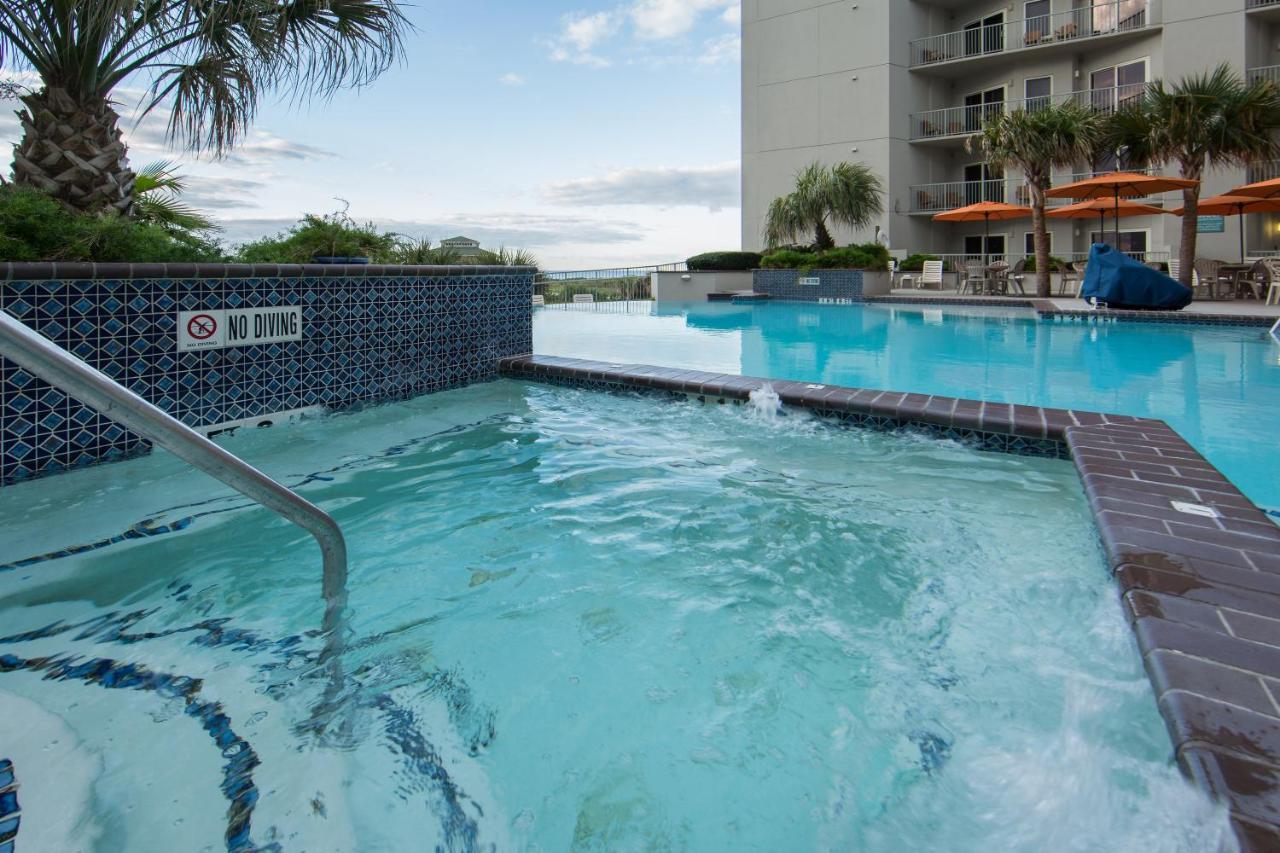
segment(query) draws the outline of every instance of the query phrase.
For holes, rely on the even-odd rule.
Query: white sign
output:
[[[180,312],[178,320],[178,351],[195,351],[276,343],[302,340],[302,308],[297,306],[268,308],[192,311]]]
[[[821,285],[821,279],[818,277],[800,277],[797,282],[799,286],[812,286],[816,287]]]

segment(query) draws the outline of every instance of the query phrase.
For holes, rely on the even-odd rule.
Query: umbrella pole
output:
[[[1099,210],[1100,222],[1100,229],[1099,234],[1100,242],[1105,242],[1106,237],[1105,220],[1105,210]]]
[[[1115,209],[1116,242],[1115,249],[1119,252],[1120,234],[1120,226],[1119,221],[1120,217],[1119,204],[1119,199],[1120,197],[1118,185],[1115,189]]]
[[[1245,245],[1244,216],[1244,205],[1240,204],[1238,207],[1239,233],[1241,265],[1245,263],[1245,254],[1246,256]]]

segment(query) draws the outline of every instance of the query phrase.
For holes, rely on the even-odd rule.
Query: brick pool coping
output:
[[[867,296],[863,301],[870,304],[945,307],[952,306],[973,307],[1021,308],[1034,310],[1039,317],[1046,319],[1064,318],[1087,320],[1105,319],[1126,322],[1139,322],[1171,325],[1228,326],[1269,329],[1280,319],[1280,314],[1272,316],[1259,315],[1191,313],[1164,311],[1068,309],[1060,307],[1052,300],[1033,297],[1017,298],[953,298],[918,296]]]
[[[1203,789],[1227,804],[1243,851],[1280,850],[1280,528],[1165,422],[1140,418],[765,379],[641,365],[540,356],[503,358],[499,372],[513,378],[616,390],[625,389],[741,401],[768,382],[784,403],[850,424],[883,429],[922,429],[938,436],[978,441],[984,449],[1071,459],[1081,478],[1114,576],[1182,770]],[[1217,518],[1188,514],[1174,508],[1175,501],[1214,509]]]

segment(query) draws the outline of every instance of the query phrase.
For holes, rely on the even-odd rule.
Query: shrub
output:
[[[153,263],[176,262],[216,262],[226,259],[221,246],[215,241],[182,231],[169,231],[157,224],[141,222],[115,214],[91,214],[75,211],[36,189],[6,185],[0,188],[0,259],[8,261],[72,261]]]
[[[941,260],[938,256],[934,255],[917,253],[907,257],[899,264],[898,269],[904,272],[922,272],[924,263],[928,261],[934,261]],[[944,269],[949,265],[944,262]]]
[[[772,269],[854,269],[874,271],[883,271],[888,269],[889,256],[888,250],[876,243],[835,249],[819,253],[784,250],[772,252],[762,258],[762,267]]]
[[[382,232],[372,223],[358,224],[343,210],[332,214],[320,215],[308,214],[289,231],[240,246],[235,259],[244,263],[310,263],[315,257],[364,257],[376,263],[393,262],[399,244],[399,236],[390,232]]]
[[[687,259],[687,268],[691,271],[720,271],[724,272],[749,271],[759,268],[763,257],[759,253],[734,251],[704,253]]]
[[[1049,258],[1051,271],[1059,272],[1065,270],[1068,266],[1068,262],[1060,258],[1053,256]],[[1035,256],[1028,256],[1025,271],[1029,273],[1033,273],[1037,272],[1037,262]]]
[[[789,249],[785,249],[764,255],[761,261],[761,268],[768,269],[796,269],[805,270],[814,268],[817,264],[818,255],[810,252],[803,252]]]

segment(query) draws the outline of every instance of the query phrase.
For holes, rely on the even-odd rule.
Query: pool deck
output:
[[[1071,459],[1081,478],[1114,576],[1182,770],[1194,783],[1229,806],[1242,852],[1280,850],[1280,528],[1165,422],[1140,418],[756,378],[648,366],[540,356],[504,358],[500,371],[511,378],[597,388],[683,395],[710,401],[743,401],[767,382],[787,404],[855,427],[923,430],[939,437],[977,442],[983,449]]]
[[[1085,300],[1070,297],[1056,296],[1041,300],[1032,293],[1025,296],[986,296],[962,295],[953,290],[914,290],[894,289],[889,296],[871,297],[867,301],[876,303],[976,305],[999,307],[1032,307],[1043,315],[1073,315],[1114,316],[1126,319],[1176,323],[1237,324],[1269,326],[1280,320],[1280,307],[1250,300],[1199,301],[1178,312],[1094,310]]]

